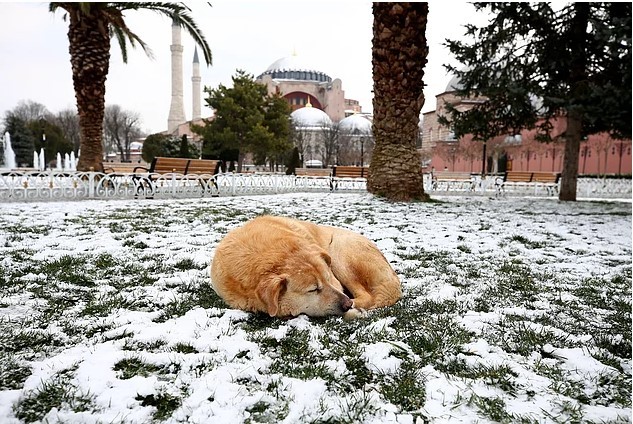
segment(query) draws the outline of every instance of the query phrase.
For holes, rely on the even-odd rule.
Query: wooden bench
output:
[[[304,176],[325,177],[331,177],[332,173],[331,168],[295,168],[295,176]]]
[[[432,173],[432,190],[438,190],[439,187],[445,187],[446,191],[449,191],[451,187],[456,187],[456,189],[461,190],[465,189],[468,191],[474,191],[476,184],[476,179],[471,173],[465,172],[440,171]]]
[[[190,159],[188,164],[185,170],[185,175],[189,175],[193,174],[198,175],[214,175],[218,173],[220,169],[221,161],[219,160],[193,159]]]
[[[337,178],[366,178],[369,174],[369,167],[347,166],[334,166],[332,169],[332,177]]]
[[[126,162],[121,163],[115,162],[103,163],[104,169],[105,174],[130,174],[134,173],[134,169],[140,165],[137,163]]]
[[[525,187],[534,188],[535,194],[539,188],[545,188],[550,196],[558,193],[558,185],[560,178],[560,173],[548,172],[516,171],[507,171],[502,178],[500,177],[495,180],[495,185],[497,189],[497,194],[501,194],[505,192],[506,187]]]
[[[332,191],[337,190],[342,185],[354,190],[362,188],[369,174],[369,167],[347,166],[335,166],[332,168],[331,189]]]
[[[155,181],[165,175],[171,175],[172,178],[179,179],[190,175],[203,176],[208,175],[209,179],[218,173],[222,162],[218,160],[180,158],[155,157],[149,167],[140,166],[136,166],[133,171],[133,176],[139,183],[139,191],[146,191],[146,194],[153,195],[156,188],[154,184]],[[202,179],[199,184],[203,185],[208,179]],[[215,181],[213,183],[217,186]]]
[[[140,173],[137,171],[142,171],[147,174],[174,174],[189,175],[193,174],[200,175],[213,175],[217,173],[222,161],[216,160],[180,158],[155,157],[149,167],[139,166],[134,167],[133,173]]]

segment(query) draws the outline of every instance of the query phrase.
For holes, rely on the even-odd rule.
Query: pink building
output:
[[[444,114],[444,106],[448,101],[463,111],[471,108],[477,100],[456,97],[454,87],[459,82],[454,78],[448,85],[445,92],[436,96],[436,110],[424,113],[421,132],[421,152],[427,172],[432,169],[464,172],[481,173],[484,168],[486,173],[502,172],[506,170],[525,171],[540,171],[561,172],[563,163],[564,141],[560,140],[549,143],[542,143],[535,140],[535,131],[523,131],[519,134],[498,137],[485,143],[472,141],[472,136],[467,136],[457,140],[448,128],[439,124],[438,117]],[[579,175],[628,175],[632,174],[631,140],[615,140],[605,133],[590,136],[580,144]],[[562,134],[565,129],[566,120],[560,119],[554,123],[553,135]]]

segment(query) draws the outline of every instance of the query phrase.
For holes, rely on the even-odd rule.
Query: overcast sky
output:
[[[358,0],[325,0],[314,1],[292,0],[214,0],[211,7],[205,2],[187,2],[197,23],[206,37],[213,53],[213,66],[206,68],[201,55],[202,86],[217,87],[219,83],[230,85],[231,77],[238,68],[257,76],[277,59],[296,53],[332,77],[341,79],[346,98],[359,100],[364,112],[372,111],[372,84],[371,51],[372,25],[371,2]],[[43,104],[53,113],[75,106],[67,38],[68,25],[61,10],[54,14],[48,12],[48,3],[0,3],[0,118],[22,100],[30,100]],[[125,17],[130,29],[142,38],[152,50],[154,58],[148,58],[141,49],[128,50],[128,64],[123,64],[117,43],[113,43],[109,73],[106,88],[106,104],[118,104],[124,109],[140,113],[143,130],[149,133],[166,130],[171,96],[170,64],[171,24],[169,18],[147,11],[128,13]],[[466,2],[430,1],[427,35],[430,50],[424,79],[426,83],[424,112],[435,109],[435,96],[443,91],[450,79],[442,65],[447,62],[455,63],[442,45],[445,38],[458,38],[465,32],[462,26],[476,18],[473,7]],[[187,119],[191,119],[191,72],[194,44],[188,34],[183,30],[184,104]],[[208,117],[211,113],[203,100],[202,115]]]

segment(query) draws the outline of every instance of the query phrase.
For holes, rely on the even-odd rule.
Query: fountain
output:
[[[10,170],[16,168],[16,157],[11,145],[10,135],[7,131],[5,134],[4,141],[3,165],[2,167]]]
[[[65,171],[69,171],[74,169],[72,169],[72,165],[70,162],[70,155],[67,153],[65,153],[64,156],[64,163],[63,170]]]
[[[58,152],[56,156],[56,164],[55,168],[57,171],[61,171],[62,169],[62,160],[61,153]]]
[[[39,169],[42,171],[46,170],[45,153],[44,148],[41,148],[39,156]]]
[[[70,158],[70,170],[76,171],[77,161],[75,158],[75,156],[74,151],[71,151]]]

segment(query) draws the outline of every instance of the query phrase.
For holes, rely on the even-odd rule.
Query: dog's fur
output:
[[[401,296],[401,284],[396,274],[378,248],[366,237],[345,229],[319,225],[289,218],[270,216],[261,216],[228,233],[217,246],[211,266],[212,287],[231,307],[249,311],[262,311],[272,316],[285,317],[303,314],[311,316],[344,315],[352,318],[359,315],[359,310],[376,308],[394,304]]]

